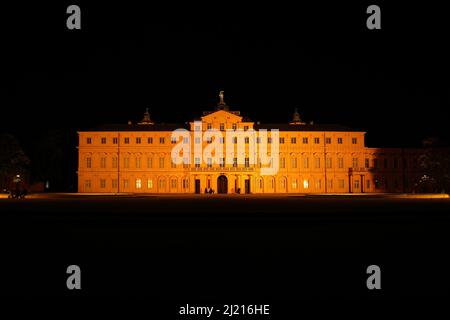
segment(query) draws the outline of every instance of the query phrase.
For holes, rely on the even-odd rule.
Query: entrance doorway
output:
[[[200,179],[195,179],[195,192],[196,194],[200,194]]]
[[[248,180],[245,180],[245,193],[248,194],[250,193],[250,179],[246,179]]]
[[[217,182],[217,188],[218,188],[217,192],[221,194],[226,194],[228,190],[228,181],[226,176],[222,175],[218,177]]]

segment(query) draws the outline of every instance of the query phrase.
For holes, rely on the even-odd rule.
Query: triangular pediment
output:
[[[233,111],[217,110],[201,117],[202,121],[209,122],[223,120],[230,122],[228,121],[233,121],[240,122],[242,121],[242,117],[234,113]]]

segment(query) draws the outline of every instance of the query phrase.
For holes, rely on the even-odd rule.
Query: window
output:
[[[224,137],[220,137],[219,142],[220,140],[220,144],[224,144]]]
[[[225,158],[220,158],[220,167],[225,167]]]
[[[332,169],[332,158],[326,158],[326,168],[330,169],[331,167]]]
[[[244,131],[248,131],[249,127],[250,126],[244,126]]]
[[[124,139],[124,144],[129,144],[129,138],[127,137],[125,138]]]
[[[90,189],[91,187],[91,180],[85,180],[85,189]]]
[[[177,189],[177,180],[175,179],[171,179],[171,188],[175,189],[176,187]]]
[[[112,188],[116,189],[118,186],[118,180],[116,179],[112,179]]]
[[[245,137],[245,144],[249,144],[249,137]]]
[[[208,130],[212,129],[212,124],[211,123],[207,123],[207,128]]]
[[[331,189],[333,188],[333,180],[332,179],[328,179],[328,188]]]
[[[378,159],[373,159],[373,166],[374,168],[378,168],[379,164],[379,163]]]
[[[280,168],[283,169],[285,168],[285,158],[280,158]]]
[[[317,180],[315,180],[315,188],[317,189],[321,189],[321,180],[319,179]]]
[[[195,144],[200,144],[201,142],[200,137],[195,137]]]
[[[369,168],[369,160],[367,157],[365,160],[365,168]]]
[[[368,178],[366,181],[366,189],[370,189],[370,181]]]
[[[117,137],[113,137],[113,144],[118,144],[118,138]]]
[[[296,144],[296,137],[291,137],[291,144]]]
[[[268,144],[271,144],[272,142],[272,138],[270,137],[268,137]]]
[[[106,144],[106,137],[102,137],[101,140],[101,144]]]
[[[160,137],[159,142],[161,143],[159,144],[164,144],[165,142],[165,138],[164,137]]]
[[[200,159],[201,158],[197,157],[195,159],[195,168],[200,168]]]
[[[152,168],[153,162],[151,157],[148,157],[147,160],[147,168]]]
[[[152,137],[148,137],[147,139],[147,143],[149,144],[153,144],[153,138]]]
[[[141,179],[137,178],[139,179],[136,179],[136,184],[135,182],[136,188],[137,189],[141,189],[142,185],[141,183]]]
[[[201,131],[201,130],[200,126],[196,125],[194,130],[197,131]]]
[[[152,189],[153,187],[153,183],[152,179],[148,179],[147,182],[147,187],[148,189]]]
[[[211,144],[212,142],[212,137],[207,137],[206,141],[207,141],[208,144]]]
[[[232,124],[232,129],[235,130],[237,129],[237,124],[235,123]]]
[[[320,138],[316,137],[315,139],[314,137],[314,144],[319,144],[320,142]]]
[[[183,137],[183,143],[185,144],[189,144],[189,137]]]
[[[374,183],[375,188],[378,189],[380,188],[380,183],[379,179],[375,178]]]
[[[359,180],[354,180],[354,188],[355,190],[353,191],[359,191]]]
[[[129,158],[127,157],[125,158],[124,159],[124,168],[129,168]]]
[[[303,160],[303,167],[306,169],[310,168],[309,167],[309,159],[308,157],[304,157]]]
[[[219,128],[220,126],[220,131],[224,131],[225,129],[225,124],[224,123],[220,123]]]
[[[183,189],[188,189],[189,187],[189,180],[187,179],[183,179],[182,181],[182,185]]]
[[[293,179],[292,182],[292,187],[293,189],[297,189],[297,179]]]
[[[233,158],[233,167],[237,167],[237,158]]]
[[[340,157],[339,159],[338,157],[338,168],[340,168],[340,169],[344,168],[344,158]]]
[[[338,182],[338,186],[341,190],[342,189],[345,187],[345,180],[343,179],[339,179]]]
[[[113,157],[112,160],[112,166],[113,168],[117,168],[118,166],[118,159],[117,157]]]
[[[93,158],[90,157],[86,158],[86,166],[87,168],[91,168],[92,166],[92,159]]]
[[[107,161],[106,157],[102,157],[100,160],[100,167],[102,168],[106,168],[106,161]]]
[[[304,181],[303,179],[303,187],[304,189],[308,189],[309,187],[309,181],[305,179]]]
[[[140,157],[136,157],[135,162],[135,167],[137,168],[141,168],[141,159]]]
[[[160,157],[159,160],[159,168],[164,168],[164,157]]]
[[[92,137],[91,139],[90,137],[86,139],[86,143],[88,144],[92,144]]]
[[[212,167],[212,158],[207,158],[207,167],[210,168]]]
[[[352,167],[354,168],[358,168],[358,158],[352,158]]]
[[[249,158],[245,158],[245,166],[247,169],[250,165],[249,164]]]
[[[297,159],[298,158],[295,157],[291,158],[291,167],[294,169],[298,168],[297,167]]]
[[[238,138],[237,137],[233,137],[233,144],[237,144],[237,142]]]
[[[106,180],[104,179],[100,179],[100,188],[106,188]]]
[[[164,179],[160,179],[159,182],[159,188],[160,190],[164,190],[166,186],[166,180]]]
[[[303,144],[308,144],[308,137],[303,137],[302,142],[303,140]]]
[[[259,144],[260,144],[261,140],[261,138],[259,137],[256,138],[256,143]]]
[[[393,164],[394,169],[398,169],[399,162],[397,158],[395,158]]]
[[[337,137],[337,142],[338,144],[342,144],[343,142],[343,140],[340,136],[338,139]]]
[[[352,144],[357,144],[357,138],[353,137],[352,140]]]
[[[140,137],[136,137],[136,144],[141,144],[141,138]]]
[[[285,140],[285,138],[284,137],[280,137],[279,139],[279,143],[282,144],[284,144]]]
[[[123,185],[126,190],[129,186],[129,180],[128,179],[124,179],[123,181]]]
[[[315,168],[320,168],[320,158],[316,157],[315,160]]]
[[[177,142],[177,138],[175,137],[171,137],[171,144],[176,144]]]
[[[325,143],[327,144],[331,144],[331,138],[330,137],[326,137],[325,139]]]

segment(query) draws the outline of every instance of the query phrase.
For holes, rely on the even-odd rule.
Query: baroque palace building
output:
[[[210,188],[219,193],[363,193],[386,192],[409,192],[418,173],[416,161],[418,150],[414,149],[386,148],[369,148],[365,146],[364,138],[365,132],[351,129],[340,125],[304,123],[296,111],[291,122],[282,124],[269,124],[255,123],[241,116],[239,111],[231,111],[220,92],[220,101],[214,111],[204,112],[202,118],[186,124],[173,124],[153,123],[147,109],[142,121],[138,123],[103,125],[91,130],[78,132],[79,142],[78,191],[85,193],[203,193]],[[174,164],[171,158],[172,149],[179,142],[172,139],[172,131],[182,128],[186,129],[191,138],[192,144],[199,143],[204,147],[212,141],[207,139],[194,139],[195,129],[204,132],[213,128],[221,132],[238,130],[260,132],[266,129],[268,142],[266,149],[270,150],[271,138],[271,130],[279,129],[278,171],[272,175],[263,175],[261,162],[253,163],[249,162],[248,145],[245,149],[245,161],[239,164],[234,157],[231,162],[220,159],[219,164],[206,159],[199,161],[195,156],[191,147],[191,163]]]

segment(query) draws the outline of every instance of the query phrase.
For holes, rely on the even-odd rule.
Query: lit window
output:
[[[315,180],[315,188],[317,189],[321,189],[321,180],[319,179],[317,180]]]
[[[304,180],[303,183],[303,187],[304,189],[308,189],[309,187],[309,181],[308,180]]]
[[[297,189],[297,179],[293,179],[292,182],[292,187],[293,189]]]
[[[136,189],[141,189],[141,185],[142,187],[141,183],[141,179],[136,179]]]
[[[147,187],[148,189],[152,189],[153,187],[153,183],[152,179],[148,179],[147,182]]]

